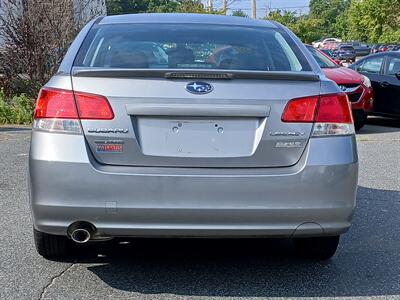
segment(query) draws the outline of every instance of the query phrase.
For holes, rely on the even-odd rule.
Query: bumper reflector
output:
[[[315,123],[313,129],[312,136],[315,137],[325,136],[340,135],[350,135],[355,134],[354,124],[344,123]]]
[[[80,121],[76,119],[56,119],[53,118],[49,119],[35,119],[33,123],[33,129],[41,131],[53,132],[57,133],[66,133],[81,134],[82,130],[80,125]]]

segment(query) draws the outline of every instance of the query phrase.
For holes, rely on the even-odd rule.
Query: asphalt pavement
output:
[[[306,297],[345,299],[400,299],[400,123],[391,121],[375,118],[357,135],[360,164],[360,172],[357,206],[353,225],[348,233],[343,235],[337,254],[328,262],[315,262],[297,258],[288,240],[177,240],[115,241],[87,248],[82,256],[72,261],[48,261],[39,256],[34,249],[28,197],[27,170],[30,130],[26,128],[0,127],[0,299],[211,299],[261,298],[272,297],[287,299]]]

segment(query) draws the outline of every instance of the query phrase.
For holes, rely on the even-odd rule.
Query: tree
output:
[[[297,16],[295,12],[284,10],[276,10],[271,12],[263,19],[273,20],[282,24],[286,26],[292,30],[302,41],[306,43],[310,43],[315,40],[321,37],[322,33],[321,31],[322,21],[316,18],[312,18],[308,16]]]
[[[246,14],[243,10],[239,9],[236,10],[235,9],[232,13],[232,16],[245,17],[249,17],[248,14]]]
[[[139,13],[146,12],[148,8],[148,1],[122,0],[107,0],[106,2],[107,10],[107,14],[110,15],[126,14],[135,13]]]
[[[353,0],[347,14],[349,22],[349,28],[346,38],[353,39],[377,43],[385,43],[400,42],[400,0]]]
[[[275,11],[271,11],[263,18],[269,20],[273,20],[286,26],[289,27],[296,22],[298,18],[294,12],[286,10],[273,10]]]
[[[351,3],[351,0],[310,0],[309,8],[310,7],[309,17],[315,19],[319,19],[320,26],[320,31],[323,36],[328,36],[341,37],[345,34],[344,30],[346,30],[344,23],[346,20],[344,17]]]
[[[207,11],[204,6],[200,0],[172,0],[168,1],[163,1],[162,0],[163,4],[158,4],[157,1],[150,1],[149,8],[149,12],[159,12],[172,13],[176,12],[181,13],[208,13],[208,9]]]
[[[78,3],[68,0],[56,0],[52,1],[40,0],[8,0],[2,2],[2,14],[0,14],[0,33],[3,38],[3,49],[0,60],[5,78],[3,85],[5,92],[9,94],[23,92],[33,95],[37,93],[38,87],[44,84],[56,71],[69,45],[82,25],[99,13],[93,6],[94,11],[87,11],[89,0],[82,0]],[[80,11],[86,15],[77,14],[75,4],[79,4]]]
[[[346,40],[356,40],[373,43],[395,43],[400,41],[400,0],[310,0],[310,10],[308,15],[303,16],[299,16],[292,12],[277,10],[270,13],[264,18],[274,20],[287,26],[304,42],[309,43],[315,40],[328,36],[339,37]]]
[[[199,13],[206,13],[208,12],[200,0],[107,0],[106,2],[108,15],[123,14],[139,13],[150,12],[176,12]]]
[[[321,19],[306,17],[300,17],[295,23],[290,26],[290,28],[304,43],[308,43],[309,44],[314,41],[319,39],[324,35],[321,31],[322,23]]]

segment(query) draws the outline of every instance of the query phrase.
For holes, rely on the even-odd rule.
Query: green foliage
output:
[[[32,123],[33,119],[34,102],[28,97],[24,94],[20,94],[19,96],[15,96],[10,99],[9,100],[1,89],[0,92],[0,124],[23,124],[27,125]]]
[[[207,13],[207,11],[201,2],[202,1],[196,0],[177,0],[173,1],[169,0],[171,1],[161,1],[164,3],[160,5],[151,1],[150,0],[149,11],[150,12],[158,12],[171,13],[175,12],[182,13]]]
[[[351,1],[349,0],[311,0],[309,5],[310,9],[309,16],[312,19],[319,19],[321,23],[321,34],[324,36],[332,36],[341,37],[343,34],[342,30],[343,28],[343,24],[344,19],[342,17],[346,12],[350,5]]]
[[[108,15],[125,14],[139,13],[150,12],[161,12],[166,13],[177,12],[184,13],[182,12],[191,13],[206,13],[208,12],[200,0],[107,0],[106,2]]]
[[[293,12],[277,10],[269,13],[265,18],[274,20],[288,27],[304,42],[309,43],[315,40],[326,37],[337,37],[346,40],[357,40],[372,43],[398,43],[400,40],[400,0],[310,0],[310,13],[304,16],[299,16]]]
[[[320,19],[314,18],[307,16],[297,16],[294,12],[290,11],[282,10],[278,10],[269,13],[264,19],[273,20],[278,22],[286,26],[292,30],[302,41],[306,43],[310,43],[315,40],[319,38],[322,34],[321,28],[323,23]]]
[[[135,0],[106,0],[107,11],[108,15],[128,14],[135,13],[143,13],[147,11],[148,7],[149,1]]]
[[[244,10],[239,9],[238,10],[234,10],[232,13],[232,16],[244,17],[248,17],[250,16],[243,11]]]
[[[349,29],[346,37],[350,39],[358,39],[376,43],[391,43],[400,41],[400,0],[353,0],[347,13],[347,15],[349,22]]]
[[[294,12],[286,10],[277,10],[269,12],[269,14],[264,17],[264,19],[273,20],[282,24],[288,27],[289,27],[294,24],[297,20],[298,18]]]
[[[304,42],[306,43],[310,43],[314,41],[319,39],[323,34],[321,29],[323,25],[321,24],[323,23],[321,19],[314,18],[302,17],[297,20],[294,24],[290,26],[291,30]]]
[[[341,37],[345,28],[343,13],[346,11],[350,4],[350,0],[310,0],[310,11],[308,15],[302,16],[297,15],[295,12],[283,10],[277,10],[271,12],[264,18],[274,20],[288,27],[304,42],[309,43],[320,38],[328,36],[336,36]]]

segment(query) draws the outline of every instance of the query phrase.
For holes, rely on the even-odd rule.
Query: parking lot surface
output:
[[[82,256],[72,261],[48,261],[39,256],[34,249],[28,197],[27,170],[30,130],[26,128],[0,127],[0,299],[112,299],[116,298],[145,299],[224,299],[273,297],[291,299],[302,297],[349,299],[400,299],[400,124],[386,120],[375,118],[357,135],[360,164],[360,173],[356,212],[353,225],[349,232],[343,236],[337,254],[328,262],[313,262],[297,258],[288,240],[132,240],[127,244],[116,241],[87,248]],[[61,169],[59,176],[63,176]]]

